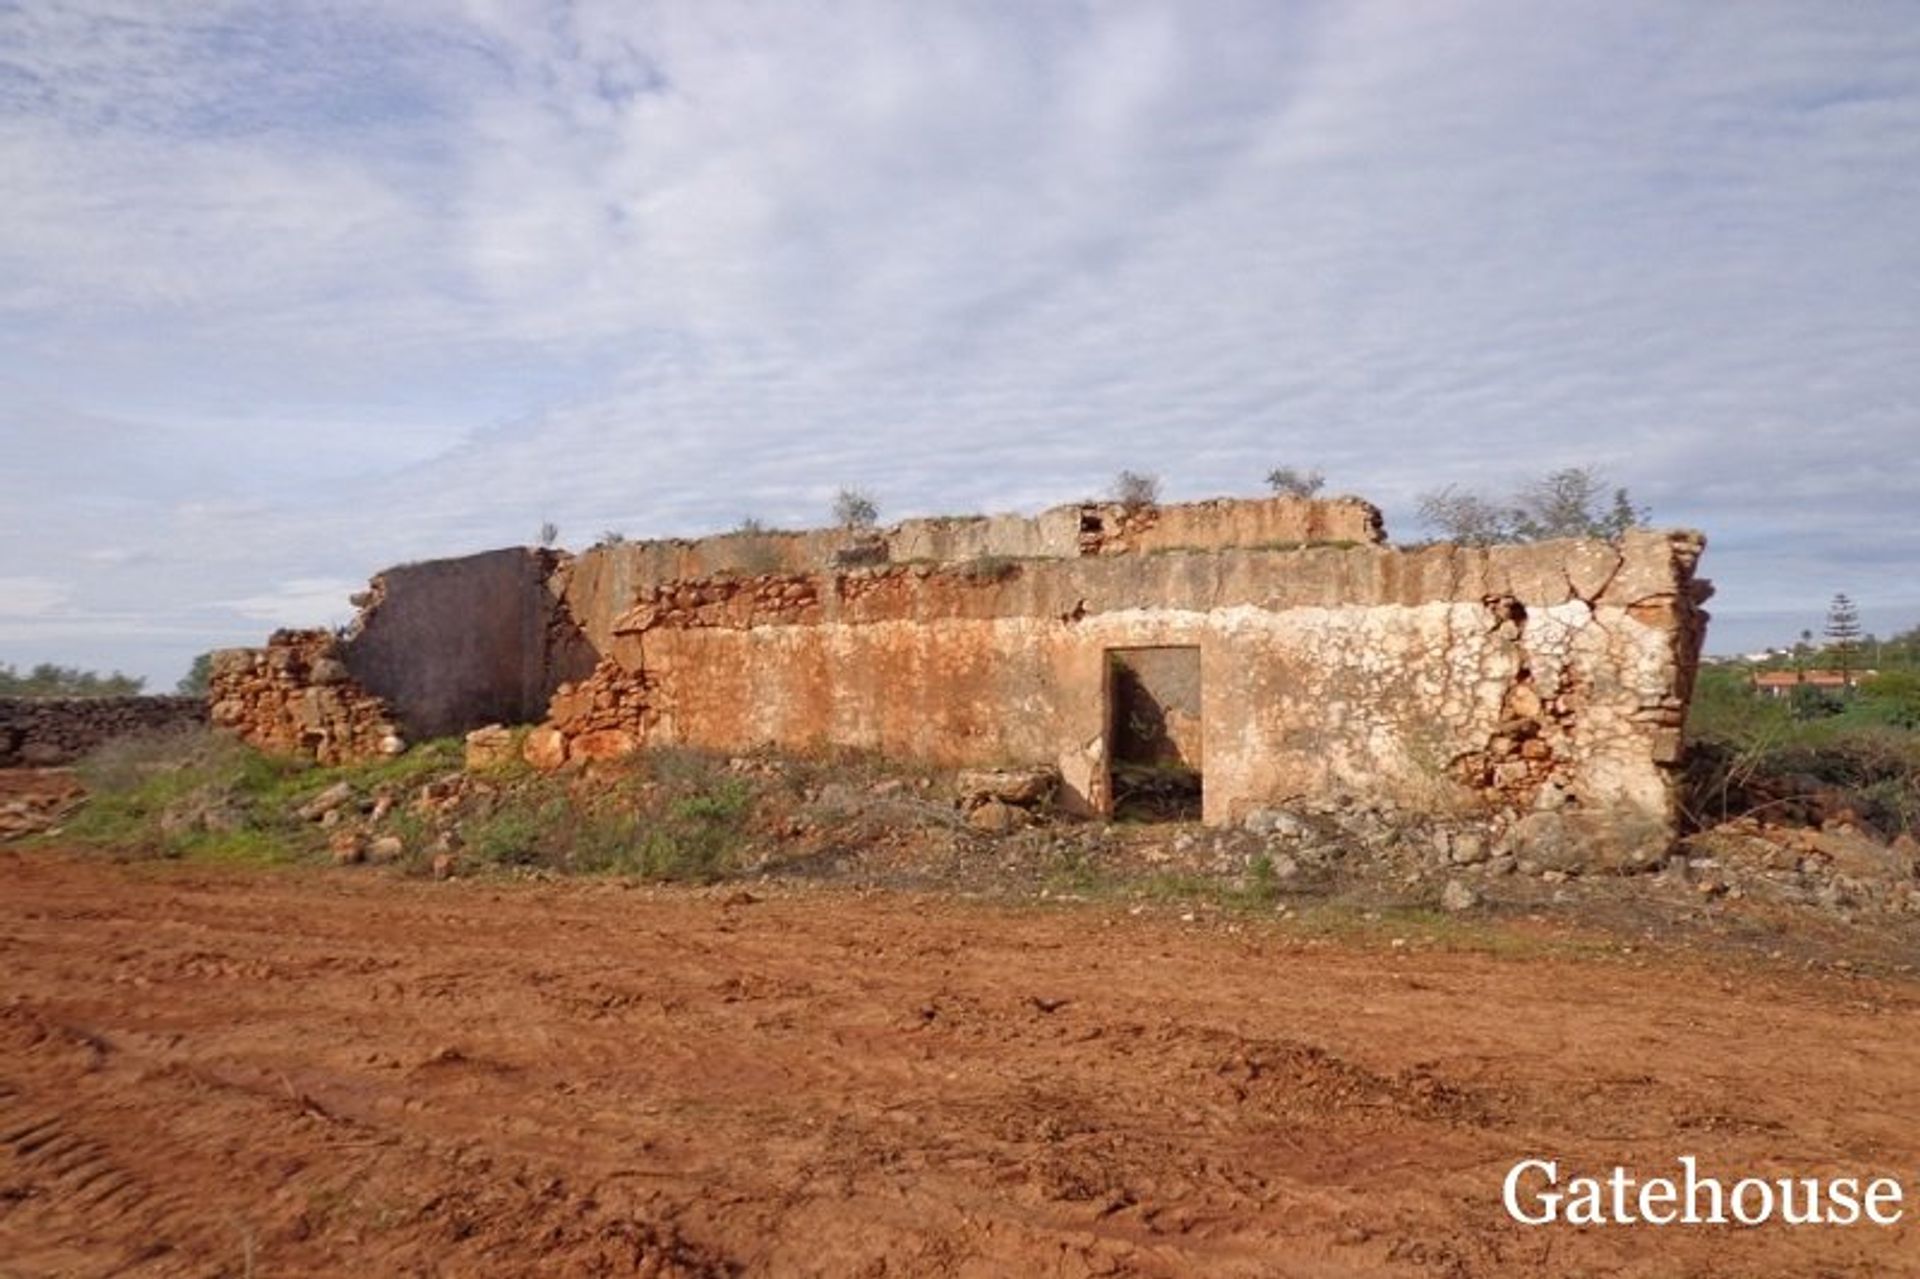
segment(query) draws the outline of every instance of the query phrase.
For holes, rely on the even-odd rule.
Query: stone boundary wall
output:
[[[70,763],[109,740],[130,734],[178,728],[207,722],[209,705],[205,698],[185,696],[131,696],[127,697],[45,699],[0,697],[0,767],[47,766]]]

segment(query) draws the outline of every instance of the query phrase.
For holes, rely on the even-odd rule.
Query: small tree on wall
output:
[[[1590,467],[1571,467],[1550,472],[1526,483],[1505,503],[1450,486],[1420,495],[1419,518],[1451,541],[1473,545],[1509,542],[1528,542],[1564,538],[1618,539],[1650,518],[1648,510],[1635,504],[1623,486],[1609,490],[1600,472]]]
[[[834,501],[832,511],[834,521],[837,526],[850,530],[871,530],[877,524],[879,512],[878,504],[869,494],[857,489],[847,488],[839,491]]]
[[[1123,470],[1116,477],[1112,490],[1113,499],[1130,511],[1144,509],[1158,504],[1160,491],[1160,480],[1152,474]]]
[[[1288,465],[1272,469],[1266,476],[1266,482],[1273,493],[1278,496],[1300,498],[1311,498],[1321,491],[1325,484],[1325,477],[1319,470],[1301,470]]]
[[[1418,514],[1422,522],[1438,530],[1446,540],[1464,545],[1479,546],[1516,540],[1507,512],[1482,496],[1449,486],[1420,496]]]

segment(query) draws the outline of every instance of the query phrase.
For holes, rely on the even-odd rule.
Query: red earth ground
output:
[[[1276,920],[1201,918],[1099,903],[1045,907],[831,887],[631,888],[612,883],[425,882],[369,870],[217,870],[21,848],[0,851],[0,1275],[1817,1275],[1920,1274],[1920,1064],[1913,979],[1805,972],[1754,957],[1622,945],[1508,924],[1449,947],[1308,936]],[[1908,1220],[1895,1227],[1523,1227],[1501,1211],[1501,1177],[1523,1155],[1554,1156],[1568,1171],[1668,1173],[1682,1153],[1719,1175],[1892,1175],[1908,1185]]]

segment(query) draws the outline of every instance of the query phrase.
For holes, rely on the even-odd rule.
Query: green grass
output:
[[[533,865],[541,860],[542,836],[557,826],[565,814],[548,803],[515,803],[504,806],[464,825],[464,836],[467,847],[481,862],[496,866]]]
[[[325,789],[345,780],[360,797],[386,787],[399,796],[460,766],[462,744],[454,738],[425,743],[396,758],[325,768],[304,760],[265,754],[219,732],[197,728],[128,737],[110,742],[83,760],[78,768],[89,798],[62,830],[62,838],[130,853],[230,864],[269,864],[315,859],[324,854],[325,833],[297,816],[297,809]],[[384,829],[399,832],[409,819],[397,808]]]
[[[301,766],[260,754],[231,739],[201,728],[125,738],[109,743],[83,761],[79,770],[90,797],[62,832],[64,838],[138,852],[168,856],[202,856],[218,860],[261,860],[267,858],[265,835],[278,829],[279,795],[291,785]]]
[[[122,852],[227,864],[263,865],[326,859],[329,830],[298,816],[299,808],[321,792],[345,781],[360,801],[385,793],[396,802],[370,833],[399,836],[416,871],[443,821],[414,807],[412,799],[424,784],[462,771],[463,744],[457,738],[426,742],[398,757],[334,767],[266,755],[224,735],[202,729],[113,742],[82,764],[89,799],[61,833],[65,839]],[[538,867],[567,872],[706,882],[732,874],[749,839],[756,793],[750,780],[728,772],[719,757],[671,748],[640,756],[582,786],[578,774],[539,775],[514,759],[482,772],[451,815],[470,865],[503,869]]]
[[[189,838],[180,847],[180,855],[187,860],[212,864],[261,866],[286,864],[293,860],[288,839],[282,834],[260,830],[239,830],[230,832],[203,834]]]

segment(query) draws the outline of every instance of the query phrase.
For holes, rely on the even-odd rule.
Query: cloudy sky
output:
[[[548,518],[576,548],[615,528],[635,537],[819,521],[840,486],[871,490],[886,516],[1036,508],[1097,493],[1121,467],[1159,473],[1172,499],[1255,493],[1274,464],[1313,466],[1386,509],[1390,533],[1418,538],[1417,495],[1447,483],[1495,493],[1558,465],[1600,466],[1664,522],[1706,529],[1720,652],[1793,636],[1844,589],[1882,633],[1920,622],[1920,28],[1912,4],[1420,3],[897,1],[873,4],[491,0],[0,0],[0,661],[116,666],[169,686],[197,650],[258,640],[272,625],[343,620],[346,594],[385,563],[530,541]]]

